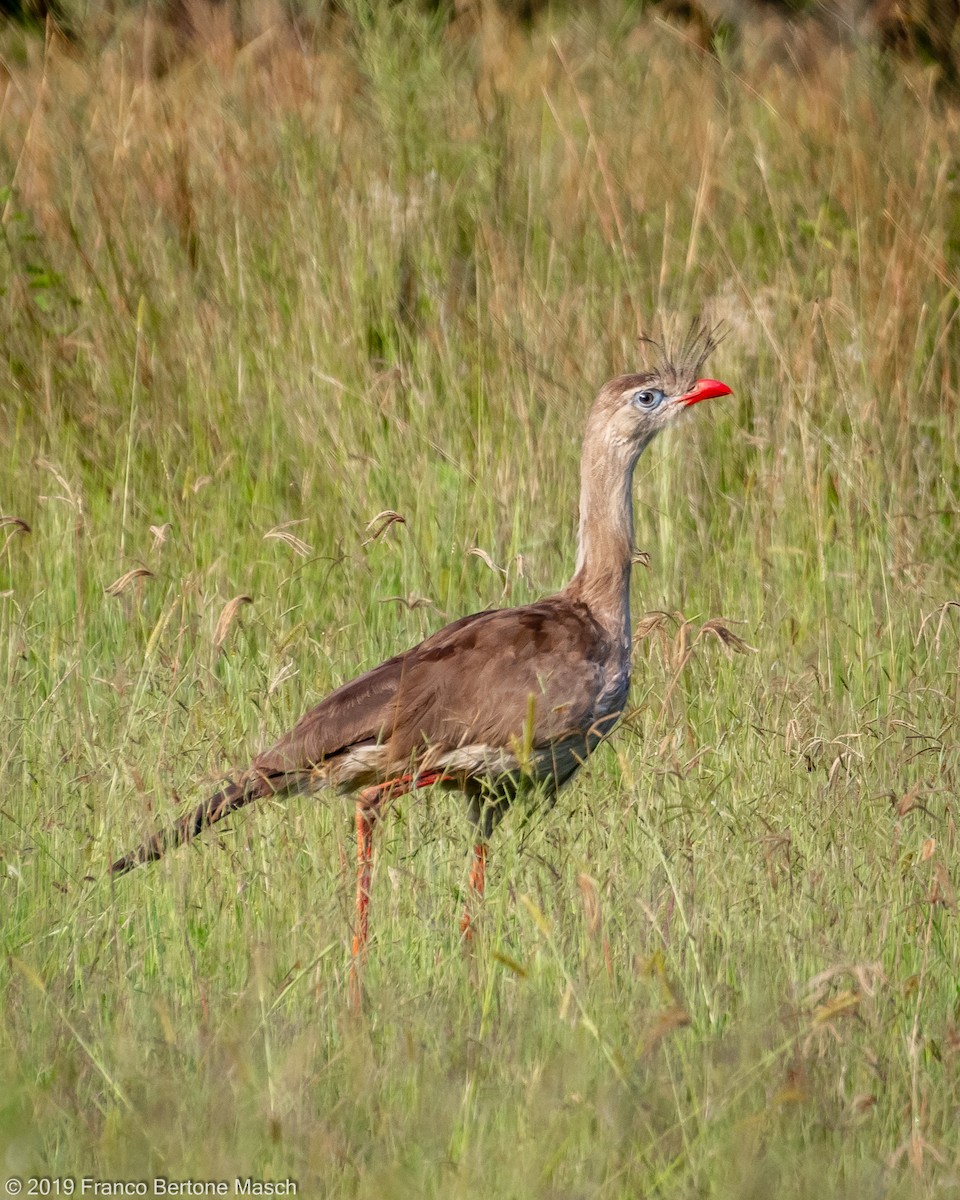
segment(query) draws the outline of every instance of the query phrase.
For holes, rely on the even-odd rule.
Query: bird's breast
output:
[[[604,672],[601,689],[596,702],[595,720],[619,716],[625,707],[631,680],[631,673],[629,652],[618,656]]]

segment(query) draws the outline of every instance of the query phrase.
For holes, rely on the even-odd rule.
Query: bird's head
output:
[[[600,392],[591,415],[591,423],[609,447],[621,450],[634,460],[650,441],[688,408],[702,400],[732,394],[732,389],[715,379],[700,377],[700,371],[719,340],[713,332],[694,327],[675,353],[671,354],[665,346],[645,339],[645,345],[654,351],[654,359],[648,372],[620,376],[608,382]]]

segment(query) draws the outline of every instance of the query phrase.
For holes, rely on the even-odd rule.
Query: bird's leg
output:
[[[461,932],[467,942],[472,941],[473,935],[471,908],[482,900],[484,892],[486,863],[488,850],[486,841],[479,841],[474,844],[473,859],[469,877],[469,886],[471,895],[466,902],[460,926]]]
[[[357,898],[356,902],[357,916],[353,944],[353,954],[356,959],[366,947],[368,929],[368,912],[370,893],[372,866],[373,831],[378,815],[377,807],[368,807],[362,798],[356,805],[357,849]]]
[[[361,979],[362,959],[366,949],[372,866],[373,830],[379,815],[379,809],[382,798],[381,787],[371,787],[363,790],[359,795],[356,806],[357,854],[356,922],[354,931],[350,977],[350,991],[353,1008],[359,1012],[362,999],[362,984]]]
[[[504,795],[486,794],[478,790],[470,796],[468,815],[476,834],[471,867],[468,881],[469,892],[460,925],[461,933],[468,944],[473,938],[473,912],[483,899],[489,840],[508,809],[508,800]]]
[[[353,941],[350,977],[350,991],[354,1009],[359,1011],[362,999],[361,971],[368,935],[368,917],[372,872],[373,830],[379,818],[382,804],[386,801],[445,779],[441,772],[429,771],[418,774],[407,775],[365,788],[359,793],[356,806],[357,861],[356,919]]]

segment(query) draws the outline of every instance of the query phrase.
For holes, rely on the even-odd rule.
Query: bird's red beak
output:
[[[677,402],[689,406],[704,400],[733,394],[731,389],[723,383],[712,379],[702,379],[697,381],[691,390],[678,398]]]

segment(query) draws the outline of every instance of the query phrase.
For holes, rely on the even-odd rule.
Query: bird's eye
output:
[[[652,388],[648,388],[636,392],[633,397],[633,403],[640,408],[648,411],[657,408],[664,398],[664,393],[658,389]]]

